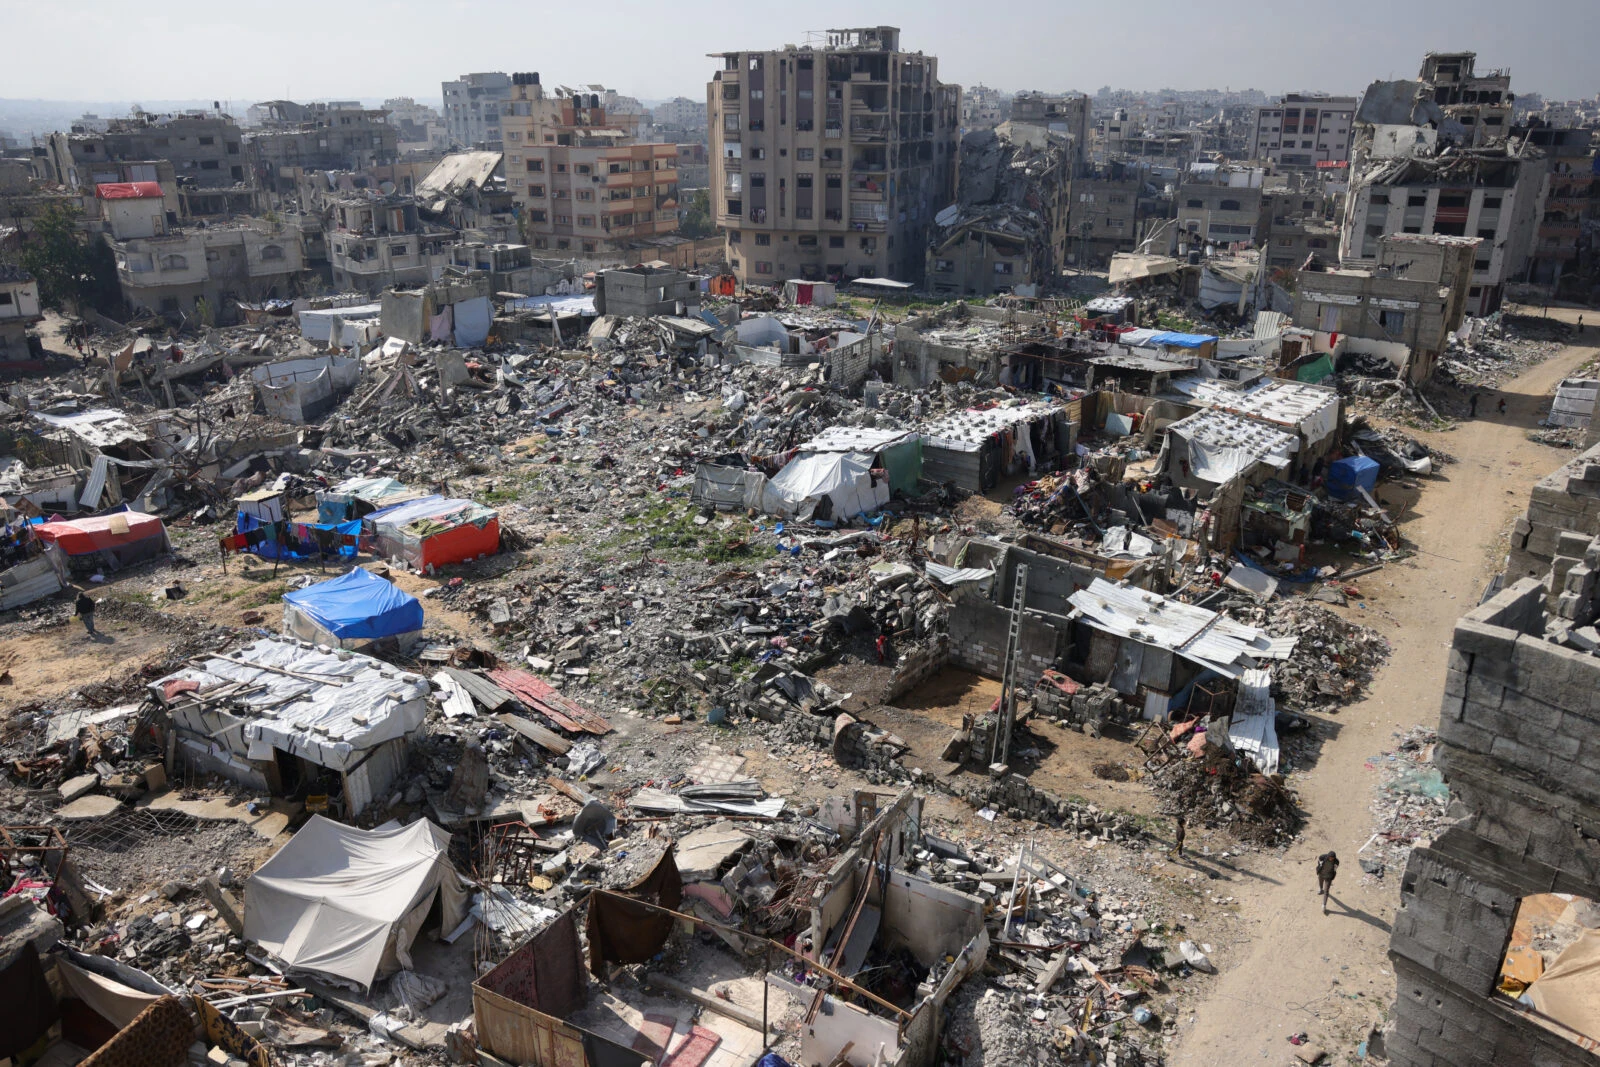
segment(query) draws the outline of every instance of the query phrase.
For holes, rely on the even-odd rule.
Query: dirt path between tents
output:
[[[1293,781],[1309,817],[1301,838],[1284,854],[1248,855],[1225,891],[1239,899],[1236,933],[1230,943],[1213,945],[1220,976],[1180,1020],[1171,1062],[1179,1067],[1231,1062],[1295,1063],[1288,1036],[1302,1031],[1340,1063],[1388,1011],[1396,989],[1386,954],[1401,872],[1391,870],[1383,880],[1363,878],[1354,855],[1372,831],[1377,774],[1365,762],[1396,744],[1395,736],[1418,724],[1436,725],[1450,639],[1456,620],[1479,596],[1503,560],[1510,523],[1525,506],[1531,485],[1575,454],[1528,441],[1526,434],[1548,410],[1550,396],[1561,379],[1597,354],[1596,313],[1589,311],[1589,332],[1581,341],[1502,387],[1508,413],[1489,416],[1423,439],[1458,458],[1430,480],[1404,522],[1406,535],[1426,553],[1360,580],[1365,606],[1344,611],[1384,633],[1394,651],[1364,700],[1327,719],[1331,732],[1314,767]],[[1329,915],[1323,916],[1315,892],[1314,857],[1331,847],[1343,860]],[[1573,322],[1580,312],[1552,309],[1551,314]]]

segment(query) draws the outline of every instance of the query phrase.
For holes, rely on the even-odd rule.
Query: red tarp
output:
[[[141,181],[140,182],[102,183],[97,185],[97,195],[101,200],[163,198],[163,193],[159,182]]]
[[[489,672],[489,678],[530,707],[537,709],[568,731],[602,735],[611,731],[611,726],[604,717],[577,704],[540,679],[526,672],[510,668],[498,668]]]
[[[134,543],[151,538],[165,538],[165,529],[159,517],[130,511],[79,519],[44,523],[34,528],[37,535],[43,540],[56,543],[69,556],[83,555]]]
[[[481,529],[469,520],[453,528],[429,535],[422,540],[420,566],[432,565],[438,567],[475,558],[481,555],[495,555],[499,549],[499,530],[498,517],[486,522]]]

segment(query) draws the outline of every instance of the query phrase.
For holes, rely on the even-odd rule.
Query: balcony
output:
[[[737,173],[742,171],[742,158],[736,157],[724,157],[722,161],[723,167],[726,173]]]
[[[835,170],[842,169],[843,163],[841,159],[829,159],[825,158],[819,162],[822,168]]]

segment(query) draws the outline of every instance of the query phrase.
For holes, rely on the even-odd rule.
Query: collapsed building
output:
[[[1060,266],[1055,241],[1059,217],[1067,211],[1066,195],[1071,186],[1072,169],[1069,139],[1042,127],[1009,122],[992,129],[968,133],[961,142],[956,203],[935,215],[927,255],[926,286],[935,295],[985,295],[1008,292],[1032,296],[1051,282]]]

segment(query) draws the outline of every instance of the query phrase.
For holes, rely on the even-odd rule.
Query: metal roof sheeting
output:
[[[1132,587],[1124,587],[1096,577],[1088,588],[1075,592],[1069,599],[1079,618],[1096,629],[1170,651],[1186,659],[1236,679],[1259,660],[1288,658],[1295,644],[1295,639],[1271,639],[1261,630],[1236,621],[1224,615]]]

